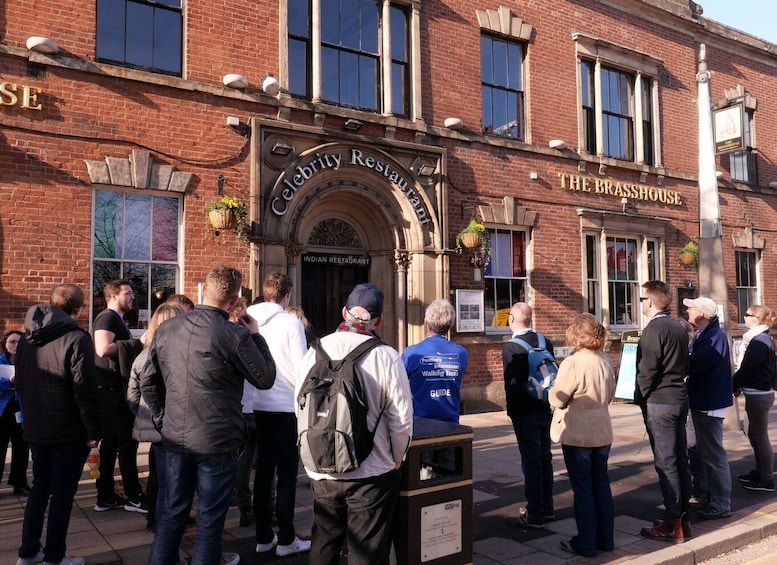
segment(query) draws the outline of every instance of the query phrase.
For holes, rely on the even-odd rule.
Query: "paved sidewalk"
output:
[[[622,403],[611,406],[615,439],[610,458],[610,474],[616,509],[616,550],[593,559],[586,559],[565,553],[558,542],[575,534],[571,492],[559,446],[554,446],[556,520],[541,530],[513,528],[505,524],[505,518],[517,514],[524,504],[522,474],[517,446],[509,420],[502,411],[462,416],[462,424],[474,429],[473,458],[474,475],[473,506],[474,565],[554,564],[574,561],[581,564],[614,562],[693,564],[777,533],[777,496],[773,493],[754,493],[734,484],[732,497],[733,515],[730,519],[702,523],[692,518],[694,538],[684,544],[674,545],[641,538],[638,531],[660,515],[661,499],[652,457],[639,410],[635,405]],[[95,502],[95,490],[85,471],[76,500],[69,531],[68,554],[84,557],[88,565],[145,565],[152,537],[146,530],[144,516],[121,510],[97,513],[92,508]],[[268,564],[301,565],[309,562],[306,555],[278,558],[273,553],[256,555],[253,527],[239,528],[237,508],[230,508],[224,535],[226,550],[240,553],[242,564]],[[24,499],[13,495],[10,487],[0,488],[0,565],[14,565],[20,537]],[[740,430],[725,430],[724,437],[733,475],[749,471],[752,464],[752,452],[747,440]],[[301,473],[298,485],[296,524],[300,537],[309,538],[312,520],[312,499],[307,478]],[[190,554],[196,529],[192,526],[187,528],[181,555]],[[145,444],[138,459],[141,471],[147,471],[147,448]],[[777,438],[777,414],[771,422],[772,439]]]

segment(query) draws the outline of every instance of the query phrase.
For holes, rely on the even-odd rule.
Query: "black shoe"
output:
[[[98,512],[102,512],[117,509],[123,508],[127,503],[127,499],[123,498],[119,494],[114,492],[113,496],[108,499],[101,499],[98,497],[96,505],[94,506],[94,510]]]
[[[775,484],[773,480],[763,480],[759,478],[759,479],[752,480],[747,482],[742,482],[743,488],[754,491],[773,492],[775,491]]]
[[[570,541],[566,540],[562,540],[561,539],[560,544],[561,549],[569,553],[573,554],[577,554],[577,553],[572,547]]]
[[[705,509],[701,509],[697,510],[697,517],[704,520],[711,520],[731,517],[731,510],[719,510],[714,508],[710,506]]]
[[[528,515],[524,509],[518,516],[512,517],[508,517],[505,521],[507,525],[514,527],[531,528],[536,529],[540,529],[544,528],[544,523],[531,520],[528,517]]]
[[[240,515],[239,524],[240,527],[246,527],[252,524],[254,520],[254,515],[252,511],[241,511]]]
[[[741,474],[737,475],[737,479],[741,482],[748,482],[760,479],[760,473],[756,470],[752,470],[745,474]]]
[[[135,497],[127,499],[125,504],[124,509],[129,512],[134,512],[144,514],[148,514],[148,509],[144,493],[141,493]]]
[[[25,485],[26,486],[16,487],[16,485],[13,489],[13,494],[19,496],[25,496],[29,495],[30,491],[30,487]]]

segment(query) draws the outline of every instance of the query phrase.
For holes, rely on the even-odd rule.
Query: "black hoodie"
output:
[[[94,349],[91,337],[69,316],[57,307],[46,304],[38,304],[29,309],[25,318],[25,334],[18,347],[15,371],[15,386],[20,397],[24,416],[23,429],[24,440],[33,445],[48,445],[86,442],[101,439],[102,433],[94,358]]]

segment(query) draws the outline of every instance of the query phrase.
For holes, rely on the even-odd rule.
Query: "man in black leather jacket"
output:
[[[237,299],[242,281],[242,274],[232,267],[215,267],[207,274],[203,303],[193,311],[166,321],[158,328],[149,351],[149,360],[140,375],[141,392],[149,407],[167,453],[167,494],[162,518],[158,517],[158,524],[148,563],[176,563],[180,542],[196,489],[198,497],[197,532],[194,549],[194,560],[198,562],[218,563],[222,555],[222,532],[237,472],[239,447],[242,441],[243,425],[241,402],[244,379],[259,389],[271,389],[275,379],[275,365],[264,340],[259,334],[254,320],[244,314],[236,324],[229,321],[227,312]]]

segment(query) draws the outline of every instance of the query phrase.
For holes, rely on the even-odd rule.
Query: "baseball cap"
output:
[[[363,321],[379,318],[382,314],[384,295],[380,289],[374,285],[369,283],[356,285],[349,295],[346,304],[346,308],[351,315]],[[364,313],[358,310],[363,309],[369,315],[369,319]]]
[[[692,307],[697,309],[703,313],[706,317],[711,318],[718,315],[717,304],[711,298],[705,297],[701,297],[694,299],[684,299],[683,304],[690,309]]]

